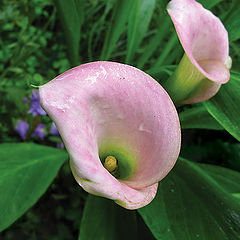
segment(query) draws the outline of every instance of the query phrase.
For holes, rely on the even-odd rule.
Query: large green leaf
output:
[[[224,129],[209,113],[203,105],[201,105],[188,109],[185,110],[179,114],[180,124],[181,122],[181,128],[186,129],[194,129],[192,128],[205,129],[222,130]]]
[[[206,164],[199,164],[200,167],[205,171],[218,182],[219,185],[232,195],[240,193],[240,173],[226,168],[214,165]]]
[[[135,1],[136,6],[134,6],[134,11],[131,12],[129,17],[128,24],[128,35],[127,48],[126,63],[130,63],[134,55],[146,33],[147,30],[155,7],[156,1],[157,0],[137,0],[139,1]]]
[[[109,24],[101,54],[100,59],[103,60],[107,60],[109,59],[112,52],[116,47],[116,44],[123,32],[126,28],[126,24],[129,17],[129,12],[133,11],[135,9],[132,7],[136,6],[136,1],[139,1],[137,0],[130,0],[132,1],[126,0],[123,0],[119,1],[115,1],[115,3],[113,7],[113,11],[111,20]]]
[[[86,203],[80,228],[79,240],[119,240],[127,240],[136,239],[137,234],[137,230],[136,215],[135,211],[127,210],[119,206],[111,200],[91,195],[89,195]]]
[[[226,186],[223,187],[211,175],[201,167],[194,163],[180,158],[174,168],[166,178],[160,182],[158,192],[156,198],[147,206],[138,210],[145,222],[151,230],[154,235],[157,239],[180,240],[178,239],[191,240],[197,239],[206,240],[220,239],[223,240],[235,240],[240,239],[240,204],[239,199],[233,196],[226,191]]]
[[[238,75],[233,73],[232,72],[230,81],[226,84],[221,86],[220,90],[214,97],[203,103],[207,109],[210,114],[233,136],[240,141],[240,75]]]
[[[59,149],[43,146],[31,143],[23,143],[13,144],[7,143],[5,144],[0,144],[0,231],[4,230],[18,218],[36,202],[46,190],[53,180],[62,164],[69,157],[65,151]]]
[[[69,1],[61,0],[55,0],[55,3],[57,7],[58,13],[59,18],[64,30],[65,38],[67,44],[67,48],[70,62],[72,66],[76,66],[80,63],[79,54],[79,45],[81,33],[81,27],[84,21],[84,14],[85,0],[67,0]]]

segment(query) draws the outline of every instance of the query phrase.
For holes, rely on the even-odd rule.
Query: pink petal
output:
[[[157,188],[157,183],[171,170],[177,159],[180,148],[180,127],[177,112],[169,96],[159,84],[147,74],[131,66],[110,62],[95,62],[79,66],[68,71],[46,84],[40,87],[40,99],[43,107],[53,120],[59,130],[65,145],[70,155],[70,163],[73,174],[80,185],[87,191],[93,194],[106,197],[114,200],[119,204],[129,209],[135,209],[146,205],[154,198]],[[131,156],[134,161],[132,175],[125,179],[118,180],[104,168],[99,157],[99,150],[106,142],[123,149]]]
[[[174,24],[181,43],[185,51],[191,62],[195,65],[205,78],[217,84],[214,88],[209,89],[205,88],[206,91],[200,90],[202,97],[192,98],[189,102],[203,101],[213,96],[219,88],[219,84],[226,83],[230,77],[229,69],[231,66],[231,59],[229,56],[229,49],[228,34],[221,21],[208,10],[204,8],[201,4],[193,0],[172,0],[168,5],[168,12]]]

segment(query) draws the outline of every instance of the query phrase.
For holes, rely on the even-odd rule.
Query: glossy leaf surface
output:
[[[240,141],[240,109],[239,105],[240,99],[240,75],[232,72],[230,81],[226,84],[222,86],[219,92],[212,98],[205,102],[204,103],[204,104],[208,111],[226,130],[233,136],[238,140]]]
[[[18,218],[36,202],[47,189],[56,175],[61,166],[68,157],[67,153],[65,151],[54,148],[38,145],[31,143],[23,143],[13,144],[7,143],[0,145],[0,197],[0,231],[4,230]]]
[[[156,198],[147,206],[138,210],[155,237],[160,240],[161,239],[175,240],[182,239],[188,240],[199,239],[210,240],[214,239],[229,240],[235,240],[240,239],[240,231],[239,227],[240,221],[240,203],[238,199],[227,192],[225,187],[220,184],[220,180],[216,181],[205,169],[192,162],[179,158],[178,162],[170,173],[160,184]],[[239,173],[235,173],[238,175],[237,179],[239,179]]]

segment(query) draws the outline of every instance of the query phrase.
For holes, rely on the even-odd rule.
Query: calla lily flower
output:
[[[184,49],[185,53],[177,69],[173,75],[164,86],[175,103],[182,104],[200,102],[208,99],[215,95],[222,84],[226,83],[230,77],[229,69],[231,68],[231,59],[229,56],[229,50],[228,33],[219,19],[208,10],[204,8],[201,4],[193,0],[172,0],[168,5],[167,10],[175,26],[177,34]]]
[[[111,199],[120,205],[128,209],[135,209],[145,206],[155,197],[159,180],[163,179],[174,165],[179,154],[180,146],[180,128],[178,116],[174,105],[167,93],[155,80],[145,73],[131,66],[112,62],[93,62],[76,67],[62,74],[46,84],[40,87],[40,101],[42,106],[56,124],[70,157],[70,165],[76,181],[89,193]]]

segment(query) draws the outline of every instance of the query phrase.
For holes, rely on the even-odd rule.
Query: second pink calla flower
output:
[[[176,162],[180,148],[180,127],[177,112],[169,96],[159,84],[147,74],[131,66],[110,62],[92,62],[72,69],[57,77],[48,83],[40,87],[40,99],[42,106],[54,121],[61,135],[70,156],[70,163],[73,174],[76,180],[84,189],[90,193],[112,199],[125,208],[134,209],[142,207],[149,203],[155,196],[157,190],[158,182],[167,175]]]
[[[167,10],[175,26],[179,38],[185,52],[185,54],[173,76],[169,79],[164,87],[165,87],[172,98],[177,104],[200,102],[208,99],[215,95],[221,85],[227,82],[230,77],[229,69],[231,68],[231,59],[229,56],[229,49],[228,34],[221,21],[208,10],[206,9],[199,3],[194,0],[172,0],[168,5]]]

